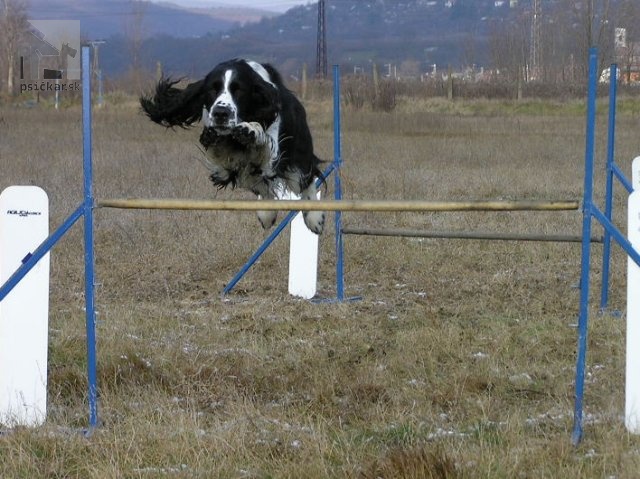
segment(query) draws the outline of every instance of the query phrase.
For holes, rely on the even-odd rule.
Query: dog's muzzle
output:
[[[227,126],[232,115],[231,109],[225,106],[218,106],[220,105],[212,107],[212,112],[213,122],[215,126]]]
[[[210,110],[203,108],[202,121],[205,126],[214,128],[219,134],[228,134],[237,124],[237,120],[235,111],[227,106],[214,104]]]

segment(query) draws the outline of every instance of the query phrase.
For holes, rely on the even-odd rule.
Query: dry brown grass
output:
[[[640,443],[622,428],[624,321],[613,315],[592,314],[589,350],[585,440],[577,449],[570,446],[580,251],[578,245],[346,237],[346,294],[363,296],[361,301],[338,304],[312,304],[286,295],[287,242],[280,238],[229,297],[221,298],[219,292],[265,235],[251,213],[97,211],[98,341],[101,427],[88,439],[77,432],[87,423],[81,234],[78,227],[52,251],[49,421],[44,428],[18,430],[0,438],[0,477],[51,477],[390,478],[635,477],[640,467]],[[402,97],[394,114],[347,110],[344,115],[343,149],[345,197],[384,199],[572,199],[581,196],[584,122],[580,104],[552,105],[553,114],[537,115],[517,105],[493,103],[417,103]],[[141,196],[145,197],[246,198],[247,193],[215,192],[197,158],[196,131],[165,131],[146,120],[125,102],[94,113],[95,187],[97,197]],[[0,109],[0,185],[37,184],[48,190],[55,226],[81,201],[80,110],[22,109]],[[580,212],[542,213],[350,214],[344,224],[463,230],[579,233]],[[330,104],[310,101],[308,108],[318,153],[329,160],[332,147]],[[628,173],[631,158],[640,152],[637,116],[619,115],[618,159]],[[332,297],[335,261],[331,228],[321,240],[320,292]],[[625,260],[615,249],[611,305],[624,309]],[[596,246],[593,287],[597,294],[600,266]],[[625,199],[616,195],[618,222],[623,218]],[[597,147],[603,159],[604,139]]]

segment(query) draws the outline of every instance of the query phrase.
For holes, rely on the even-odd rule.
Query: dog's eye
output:
[[[237,93],[240,89],[240,84],[236,82],[232,82],[229,86],[229,90],[231,94],[233,94]]]
[[[216,92],[220,92],[222,88],[222,82],[220,81],[215,81],[212,86],[213,90]]]

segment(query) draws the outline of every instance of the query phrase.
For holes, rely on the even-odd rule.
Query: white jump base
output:
[[[5,427],[26,426],[37,426],[43,424],[46,418],[49,282],[49,255],[47,254],[0,303],[0,425]],[[5,189],[0,196],[0,284],[4,284],[25,259],[49,236],[49,214],[48,197],[42,189],[32,186],[12,186]]]

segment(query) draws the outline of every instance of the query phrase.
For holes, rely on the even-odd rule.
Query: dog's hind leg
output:
[[[269,211],[263,211],[261,210],[256,212],[259,220],[262,226],[265,230],[273,226],[276,220],[277,216],[277,211],[267,210]],[[251,189],[256,195],[259,200],[266,198],[271,198],[273,195],[268,184],[261,180],[258,184],[254,185]]]
[[[325,213],[322,211],[317,211],[304,211],[303,214],[304,221],[307,227],[313,232],[319,235],[323,231],[325,220]],[[318,192],[314,181],[312,181],[306,189],[301,192],[301,200],[318,200]]]
[[[265,230],[271,228],[275,222],[277,218],[277,211],[273,211],[269,210],[270,211],[257,211],[257,215],[260,222],[262,226]],[[262,199],[262,195],[258,195],[258,200]]]

